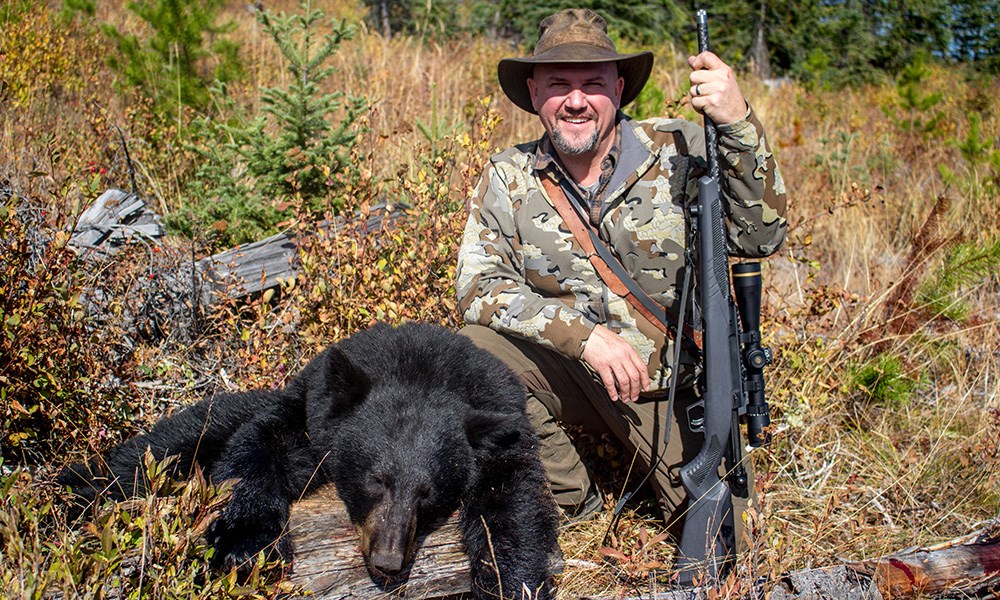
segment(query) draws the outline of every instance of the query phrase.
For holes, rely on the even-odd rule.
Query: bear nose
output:
[[[369,559],[372,567],[382,573],[389,575],[397,574],[402,570],[404,559],[403,553],[399,551],[389,550],[376,550],[370,555]]]

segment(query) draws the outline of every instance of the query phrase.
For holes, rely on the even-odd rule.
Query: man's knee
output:
[[[458,332],[470,339],[476,346],[489,352],[501,360],[519,377],[523,380],[524,374],[537,368],[533,361],[513,338],[482,325],[476,324],[467,324]]]
[[[492,348],[498,346],[500,341],[500,334],[488,327],[482,325],[466,323],[457,333],[470,339],[478,347],[492,352]]]

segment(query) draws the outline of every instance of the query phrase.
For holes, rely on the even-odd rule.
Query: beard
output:
[[[599,135],[596,127],[587,137],[575,140],[563,135],[558,125],[552,132],[552,141],[554,146],[561,152],[569,156],[577,156],[589,153],[593,151],[598,147]]]

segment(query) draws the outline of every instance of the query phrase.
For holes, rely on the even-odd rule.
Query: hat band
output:
[[[525,63],[564,63],[587,62],[612,62],[627,57],[618,53],[613,49],[607,49],[583,43],[571,43],[557,46],[535,55],[528,59],[522,59]]]

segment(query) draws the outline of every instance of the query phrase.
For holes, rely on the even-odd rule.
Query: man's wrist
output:
[[[715,123],[720,133],[724,134],[737,133],[743,128],[750,125],[751,108],[748,102],[744,98],[744,103],[746,107],[744,114],[739,118],[732,122],[728,123]]]

